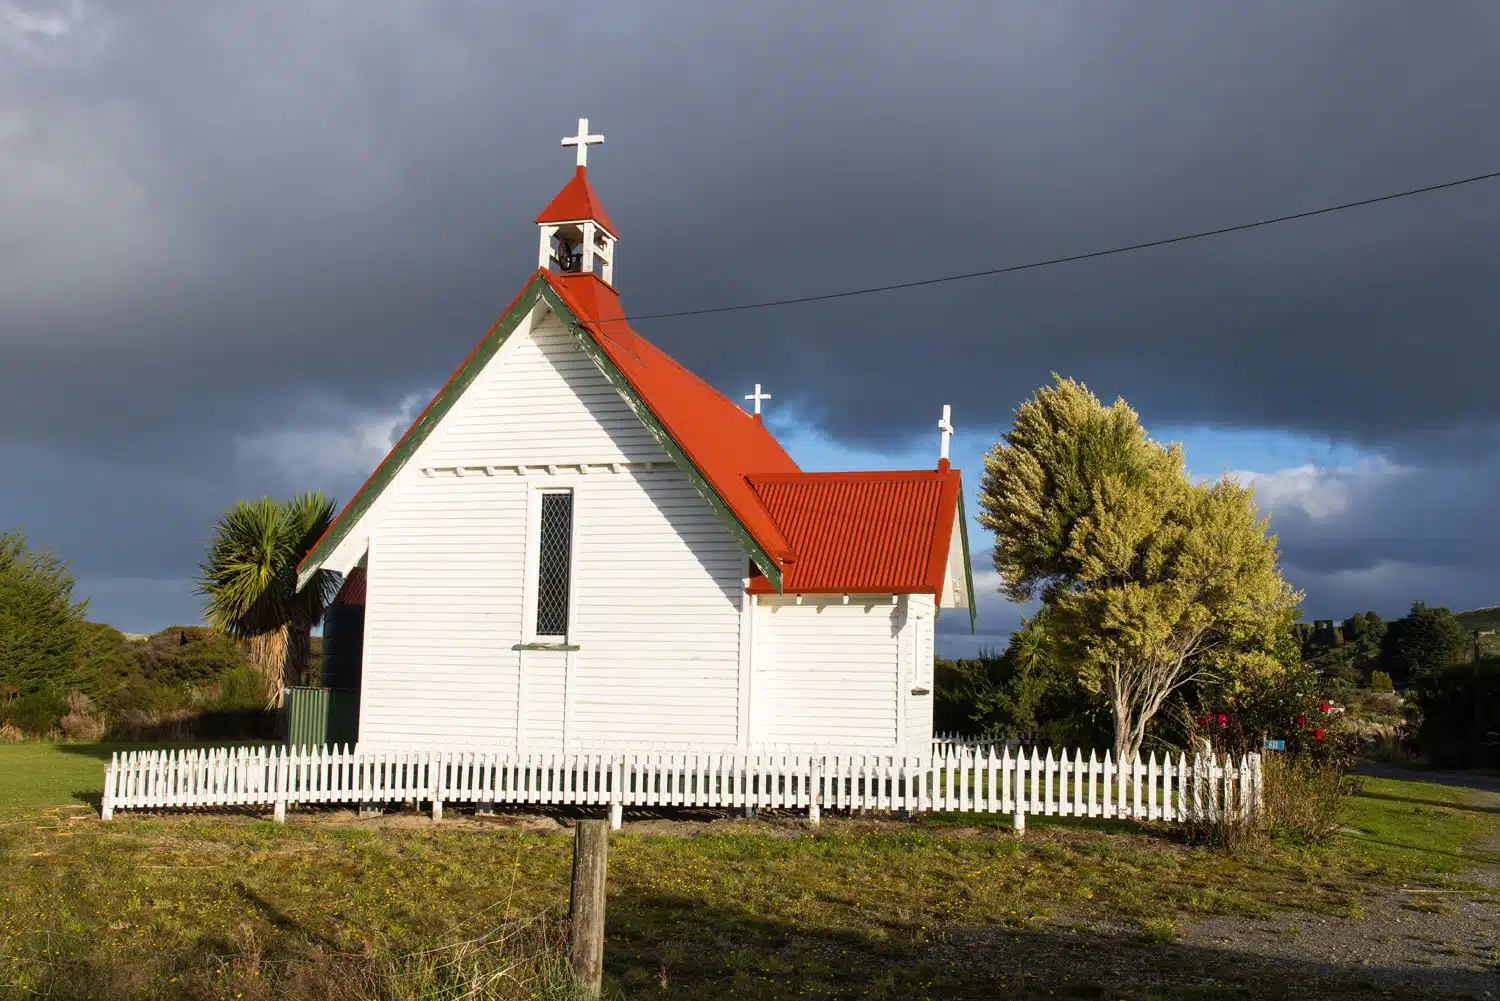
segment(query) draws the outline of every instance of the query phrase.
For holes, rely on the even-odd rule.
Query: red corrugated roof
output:
[[[750,482],[798,555],[784,573],[782,590],[787,593],[833,593],[940,592],[961,483],[957,469],[937,470],[750,475]],[[752,593],[771,593],[775,590],[763,576],[752,580]]]
[[[745,528],[778,564],[794,560],[794,550],[746,477],[747,472],[798,473],[799,468],[760,421],[628,327],[616,291],[592,274],[562,274],[540,271],[580,321],[586,324],[596,341]]]
[[[605,212],[587,180],[585,167],[579,165],[573,177],[535,220],[537,224],[593,219],[617,238],[621,235]]]
[[[355,567],[346,575],[340,589],[332,600],[332,604],[358,605],[362,606],[366,604],[366,590],[367,576],[365,567]]]

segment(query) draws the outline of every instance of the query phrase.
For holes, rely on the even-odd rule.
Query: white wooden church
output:
[[[583,122],[563,146],[576,146],[576,172],[539,216],[539,269],[353,498],[299,568],[299,585],[321,568],[347,575],[334,611],[362,610],[362,638],[343,686],[358,689],[357,749],[469,749],[567,752],[639,748],[744,753],[768,749],[927,755],[931,747],[934,628],[939,609],[963,609],[973,625],[972,583],[960,475],[948,462],[948,410],[940,423],[942,456],[933,469],[824,473],[801,470],[762,423],[759,385],[743,409],[630,328],[616,288],[618,230],[595,197],[586,172],[587,147],[604,141]]]

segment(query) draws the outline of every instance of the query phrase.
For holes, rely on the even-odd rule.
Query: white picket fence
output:
[[[101,813],[106,821],[118,810],[271,805],[280,821],[288,804],[427,802],[438,819],[445,803],[608,806],[616,827],[625,808],[674,806],[758,809],[805,809],[816,823],[822,809],[869,811],[955,811],[1011,814],[1019,830],[1028,814],[1179,822],[1250,812],[1261,797],[1260,758],[1139,758],[1122,768],[1092,752],[1026,753],[997,747],[956,748],[922,759],[873,754],[705,754],[631,751],[558,754],[433,750],[361,751],[345,748],[249,747],[114,753],[107,767]]]

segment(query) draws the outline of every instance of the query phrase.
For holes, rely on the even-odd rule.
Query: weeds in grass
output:
[[[1144,919],[1140,924],[1142,936],[1149,942],[1160,944],[1175,942],[1179,936],[1179,932],[1176,921],[1170,918],[1158,917]]]
[[[27,738],[25,733],[17,727],[7,722],[0,722],[0,744],[18,744],[24,742]]]
[[[1048,920],[1102,922],[1131,929],[1130,951],[1204,915],[1274,918],[1286,909],[1356,917],[1364,888],[1462,870],[1475,858],[1472,844],[1496,819],[1482,809],[1465,810],[1466,791],[1370,778],[1361,796],[1347,803],[1346,830],[1326,845],[1278,843],[1234,857],[1182,844],[1176,834],[1149,826],[1086,829],[1039,821],[1023,840],[965,817],[909,823],[829,817],[816,833],[786,818],[627,829],[611,837],[607,970],[631,996],[760,1001],[786,997],[872,1001],[985,996],[967,978],[983,965],[953,966],[944,957],[985,955],[965,945],[1005,928],[1047,934]],[[284,826],[237,816],[126,816],[106,825],[83,819],[87,811],[57,806],[43,811],[0,808],[0,1000],[142,998],[148,1001],[263,1001],[272,999],[569,998],[555,917],[523,930],[516,915],[558,914],[567,897],[571,840],[561,829],[527,834],[455,815],[436,826],[410,811],[367,824],[339,812],[299,812]],[[7,767],[47,751],[68,764],[73,748],[0,747],[0,802],[7,799]],[[1119,996],[1067,993],[1056,979],[1016,998]],[[1174,988],[1152,996],[1179,1001],[1202,995]],[[505,934],[475,941],[483,929],[500,924]],[[66,770],[63,788],[90,788]],[[1326,997],[1363,998],[1354,986]]]

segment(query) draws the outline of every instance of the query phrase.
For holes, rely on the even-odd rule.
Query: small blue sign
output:
[[[1282,739],[1265,739],[1265,748],[1269,750],[1281,751],[1285,751],[1285,741]]]

